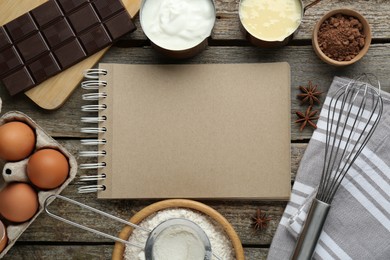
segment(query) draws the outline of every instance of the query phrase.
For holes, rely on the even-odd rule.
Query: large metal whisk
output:
[[[333,199],[341,183],[349,170],[373,134],[378,124],[382,114],[383,108],[383,101],[380,92],[380,84],[377,80],[378,88],[373,87],[371,80],[373,75],[369,74],[363,74],[342,87],[330,98],[327,114],[325,150],[324,163],[320,182],[316,197],[313,201],[306,220],[305,225],[299,238],[292,259],[311,259],[319,238]]]

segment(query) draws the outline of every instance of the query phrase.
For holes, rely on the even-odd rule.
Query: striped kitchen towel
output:
[[[382,92],[384,110],[378,126],[372,137],[347,174],[335,196],[328,216],[314,254],[314,259],[355,259],[374,260],[378,259],[389,260],[390,256],[390,94]],[[348,83],[349,79],[335,77],[331,85],[317,124],[318,128],[315,130],[300,164],[290,199],[280,222],[272,243],[268,256],[268,260],[286,260],[291,258],[297,239],[303,226],[310,203],[315,194],[322,172],[324,153],[327,110],[331,96],[342,86]]]

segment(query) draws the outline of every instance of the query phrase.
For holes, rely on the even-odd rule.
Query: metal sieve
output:
[[[202,228],[192,221],[182,218],[173,218],[162,222],[152,230],[150,230],[102,211],[60,195],[52,194],[44,201],[44,209],[49,216],[76,227],[96,234],[127,245],[140,248],[144,250],[146,260],[161,260],[154,257],[155,247],[156,242],[157,242],[162,234],[168,230],[175,227],[183,227],[183,228],[191,231],[201,242],[204,247],[204,255],[203,260],[211,260],[213,256],[218,260],[222,260],[221,258],[212,252],[210,240]],[[148,233],[149,233],[145,245],[142,245],[130,242],[117,237],[80,224],[52,213],[48,208],[49,204],[56,198],[89,210],[100,215],[130,226],[134,228],[140,229]]]

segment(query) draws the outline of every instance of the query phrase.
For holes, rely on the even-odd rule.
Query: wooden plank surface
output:
[[[288,61],[291,67],[292,83],[291,87],[292,141],[307,139],[311,138],[311,128],[299,133],[299,127],[292,122],[296,119],[295,111],[303,109],[296,98],[299,91],[297,86],[306,84],[310,80],[318,86],[320,90],[325,92],[322,96],[322,101],[334,76],[346,76],[351,77],[363,72],[370,72],[375,73],[382,84],[383,90],[390,91],[390,79],[388,75],[388,62],[386,57],[390,57],[390,44],[373,44],[366,56],[356,64],[345,68],[335,68],[322,62],[314,53],[311,46],[289,46],[278,49],[262,49],[250,46],[225,46],[221,47],[215,46],[210,47],[192,59],[178,62],[187,63],[210,63],[269,62]],[[21,96],[12,99],[2,87],[0,93],[3,100],[3,111],[18,110],[31,116],[54,137],[82,137],[79,131],[82,113],[80,110],[82,103],[81,95],[87,92],[78,88],[61,110],[47,111],[38,108],[25,97]],[[164,63],[172,63],[173,61],[157,55],[150,46],[125,48],[113,47],[101,61],[106,62],[129,63],[141,64]]]
[[[290,45],[279,49],[262,49],[251,46],[245,41],[239,27],[237,12],[239,0],[216,0],[217,22],[210,41],[210,46],[203,52],[191,59],[182,61],[173,61],[159,55],[154,51],[140,28],[138,18],[136,22],[139,28],[135,33],[127,35],[106,53],[102,61],[106,62],[143,64],[164,63],[219,63],[270,62],[287,61],[291,66],[292,73],[291,100],[292,127],[291,152],[292,157],[291,174],[292,181],[294,181],[298,167],[312,133],[311,128],[299,133],[298,125],[294,124],[296,110],[304,110],[296,98],[299,85],[305,85],[310,79],[323,92],[322,101],[334,76],[352,76],[364,72],[374,72],[381,82],[383,89],[390,92],[389,64],[390,50],[390,28],[388,24],[388,13],[390,13],[390,0],[342,0],[338,1],[324,0],[308,10],[302,22],[298,35]],[[57,221],[43,214],[33,223],[7,255],[4,259],[109,259],[114,245],[111,241],[77,229]],[[312,28],[317,20],[327,11],[342,7],[348,7],[361,12],[369,21],[372,27],[374,41],[367,55],[356,64],[345,68],[334,68],[320,61],[313,52],[310,40]],[[228,219],[236,230],[244,246],[246,258],[250,260],[265,259],[273,237],[287,202],[279,201],[222,201],[208,200],[203,202],[217,210]],[[79,110],[82,104],[81,95],[86,92],[78,88],[61,109],[54,111],[47,111],[39,108],[25,96],[9,97],[4,88],[0,88],[0,95],[3,100],[3,113],[12,110],[19,110],[30,116],[75,155],[82,149],[78,140],[87,136],[80,134],[79,128],[83,126],[80,122],[80,117],[85,115]],[[105,211],[126,219],[142,208],[154,202],[150,200],[97,200],[95,194],[81,195],[77,193],[77,188],[84,184],[77,179],[64,191],[64,195]],[[116,223],[107,222],[96,218],[86,211],[69,207],[57,200],[52,206],[55,211],[66,214],[67,217],[115,235],[122,227]],[[251,218],[255,213],[257,208],[261,208],[273,218],[267,230],[261,231],[254,231],[251,225]],[[76,157],[79,162],[88,162],[83,158]],[[304,0],[305,5],[311,1]],[[80,171],[79,175],[86,172]]]
[[[113,243],[111,244],[97,244],[91,245],[86,244],[72,245],[73,244],[65,245],[47,245],[43,246],[29,245],[25,245],[23,244],[17,245],[13,248],[14,254],[15,259],[21,260],[42,259],[46,259],[67,260],[72,259],[72,256],[77,255],[77,260],[89,260],[93,259],[100,260],[106,260],[111,258]],[[259,260],[266,259],[268,249],[262,248],[252,248],[248,247],[250,248],[245,248],[245,255],[246,259],[254,259]]]
[[[362,14],[369,22],[371,26],[374,40],[389,40],[390,28],[388,24],[390,9],[390,5],[388,0],[372,0],[368,1],[364,0],[340,0],[336,1],[332,0],[323,0],[307,10],[304,17],[303,17],[299,31],[294,40],[311,40],[312,31],[316,22],[327,12],[335,9],[346,8],[354,9]],[[211,38],[216,41],[244,41],[245,38],[240,28],[240,23],[238,13],[239,0],[215,0],[217,20]],[[146,37],[141,29],[135,32],[124,37],[124,39],[141,40],[146,40]],[[312,0],[303,0],[304,6],[314,1]],[[136,19],[136,24],[137,28],[141,28],[139,21]]]
[[[336,1],[332,0],[323,0],[307,10],[303,18],[298,34],[295,38],[297,40],[304,40],[311,39],[312,31],[316,22],[327,12],[334,9],[347,8],[353,9],[361,13],[369,22],[373,30],[374,39],[388,39],[390,30],[388,23],[390,8],[388,1],[384,0],[372,0],[368,1],[360,0],[340,0]],[[237,13],[239,0],[232,1],[228,0],[223,0],[221,1],[216,1],[217,15],[219,18],[212,36],[214,40],[227,40],[244,39],[243,35],[240,29],[239,20]],[[304,6],[314,1],[312,0],[303,0]]]

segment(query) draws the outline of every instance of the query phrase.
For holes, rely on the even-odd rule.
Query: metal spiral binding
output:
[[[104,133],[108,130],[104,127],[87,127],[83,128],[79,131],[82,133],[93,134]]]
[[[97,90],[101,87],[106,87],[107,83],[106,81],[100,80],[87,80],[89,81],[84,81],[81,83],[81,87],[86,90]]]
[[[100,191],[104,191],[106,188],[106,186],[104,185],[86,185],[88,186],[83,186],[78,188],[78,193],[92,193]]]
[[[100,163],[88,163],[80,164],[79,168],[82,169],[101,169],[106,167],[106,163],[104,162]]]
[[[106,151],[104,150],[102,151],[80,151],[79,154],[80,157],[102,157],[106,155]]]
[[[104,174],[92,175],[86,175],[80,176],[80,181],[93,181],[102,180],[106,179],[106,174],[102,173]]]
[[[83,105],[81,109],[83,113],[84,112],[96,112],[104,110],[107,108],[107,105],[105,104],[101,105]]]
[[[81,122],[86,123],[98,123],[106,121],[106,116],[101,116],[97,117],[83,117],[81,118]]]
[[[105,92],[98,92],[96,93],[87,93],[82,95],[82,99],[86,101],[96,101],[107,97],[107,93]]]
[[[98,90],[98,92],[92,93],[87,93],[82,95],[82,99],[86,101],[98,101],[107,97],[107,93],[99,90],[107,86],[107,82],[103,80],[99,80],[99,76],[107,74],[107,70],[101,69],[91,69],[84,72],[84,76],[87,80],[81,83],[81,87],[86,90]],[[86,113],[95,112],[102,112],[107,108],[107,104],[88,104],[81,107],[81,111]],[[97,184],[92,185],[88,185],[78,188],[78,193],[88,193],[106,190],[105,185]],[[102,158],[108,153],[104,150],[94,150],[90,151],[80,151],[78,156],[83,157]],[[102,169],[106,167],[106,162],[95,162],[93,163],[83,163],[79,165],[79,168],[84,170],[95,169]],[[89,124],[98,124],[107,120],[106,116],[102,115],[103,116],[87,117],[81,117],[81,122]],[[107,131],[106,127],[83,127],[80,131],[87,134],[103,134]],[[106,179],[106,174],[89,175],[80,176],[80,181],[87,182],[100,181]],[[102,138],[100,139],[82,139],[80,144],[87,146],[95,145],[98,146],[104,145],[107,143],[106,139]]]
[[[102,145],[106,144],[106,139],[83,139],[79,141],[82,143],[80,144],[85,145]]]
[[[84,71],[84,77],[88,79],[98,79],[100,75],[107,75],[107,70],[103,69],[89,69]]]

